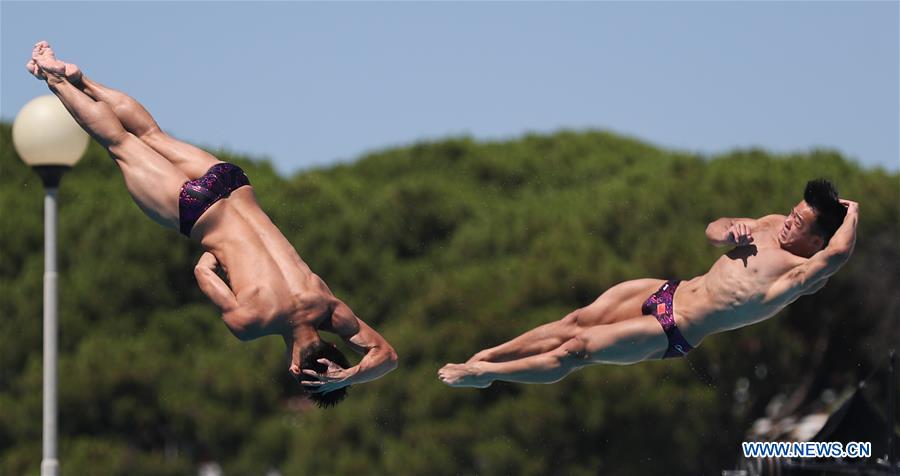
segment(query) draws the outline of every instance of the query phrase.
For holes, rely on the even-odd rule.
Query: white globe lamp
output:
[[[32,100],[23,107],[15,118],[12,131],[14,146],[20,158],[41,176],[45,190],[45,259],[43,317],[44,321],[43,396],[43,456],[41,467],[41,476],[57,476],[59,468],[57,453],[57,338],[58,334],[57,247],[56,241],[57,209],[57,192],[63,174],[80,160],[88,144],[88,136],[75,121],[56,96],[46,95]]]

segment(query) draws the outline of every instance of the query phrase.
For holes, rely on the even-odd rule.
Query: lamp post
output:
[[[17,115],[13,125],[13,144],[20,158],[40,175],[45,189],[45,261],[43,307],[43,454],[41,466],[41,476],[54,476],[58,475],[57,442],[57,312],[58,308],[57,285],[56,227],[57,223],[57,192],[63,173],[76,164],[84,153],[88,143],[88,136],[73,119],[57,97],[46,95],[34,99],[25,105]]]

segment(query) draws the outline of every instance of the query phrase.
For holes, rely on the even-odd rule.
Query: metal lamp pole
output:
[[[41,476],[57,476],[59,464],[57,457],[57,347],[58,326],[57,251],[57,192],[63,174],[80,160],[88,144],[88,136],[78,125],[55,96],[47,95],[35,99],[26,104],[17,115],[13,125],[13,140],[15,148],[20,158],[40,175],[45,189],[45,263],[43,301],[43,456],[41,467]]]

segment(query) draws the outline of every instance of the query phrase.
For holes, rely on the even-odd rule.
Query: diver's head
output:
[[[807,182],[804,194],[804,199],[794,206],[778,234],[778,239],[782,248],[797,255],[807,257],[811,256],[826,246],[846,215],[846,208],[839,202],[836,188],[832,183],[824,179],[817,179]]]
[[[318,339],[302,350],[300,357],[300,375],[296,377],[300,380],[309,378],[302,373],[303,370],[310,369],[317,373],[325,373],[327,370],[327,366],[319,361],[319,359],[326,359],[344,368],[352,367],[347,358],[337,347],[330,343],[320,339]],[[349,386],[325,393],[312,393],[313,387],[300,385],[306,392],[308,398],[321,408],[332,407],[346,398]]]

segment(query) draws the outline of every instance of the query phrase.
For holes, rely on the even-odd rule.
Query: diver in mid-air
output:
[[[803,295],[815,293],[846,263],[854,249],[858,214],[858,203],[840,199],[831,182],[820,179],[807,182],[803,198],[787,215],[769,215],[758,219],[722,218],[707,225],[706,236],[712,245],[735,247],[715,261],[707,273],[685,281],[652,279],[631,280],[611,287],[588,306],[574,311],[558,321],[542,325],[504,344],[478,352],[465,363],[444,365],[437,373],[443,382],[453,387],[486,387],[496,380],[526,383],[549,383],[558,381],[576,369],[593,364],[630,364],[646,360],[684,356],[709,335],[742,327],[768,319]]]
[[[194,270],[199,287],[221,311],[226,326],[239,339],[248,340],[268,335],[281,335],[286,345],[290,373],[319,405],[333,405],[346,395],[346,386],[375,380],[396,368],[397,356],[390,344],[377,332],[356,316],[346,304],[334,296],[324,281],[311,270],[258,204],[248,178],[238,166],[220,161],[210,154],[164,133],[143,106],[124,93],[107,88],[89,79],[74,64],[58,61],[47,42],[36,43],[26,68],[38,78],[44,80],[82,128],[108,150],[123,174],[126,186],[138,206],[153,220],[198,241],[205,249]],[[336,334],[364,357],[352,367],[339,349],[319,337],[320,330]]]

